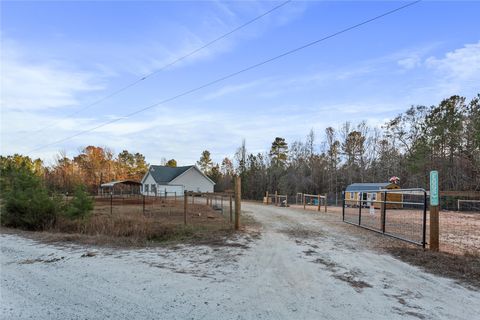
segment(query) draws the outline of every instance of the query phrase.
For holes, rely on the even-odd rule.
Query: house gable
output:
[[[213,192],[215,183],[199,170],[196,166],[192,166],[191,168],[172,180],[169,184],[175,184],[184,186],[185,190],[189,191],[200,192]]]

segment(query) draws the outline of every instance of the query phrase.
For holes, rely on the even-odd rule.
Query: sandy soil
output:
[[[352,319],[476,319],[480,313],[480,292],[462,286],[449,279],[438,277],[383,254],[366,249],[354,235],[345,235],[335,223],[324,221],[311,212],[285,208],[268,207],[251,203],[243,203],[243,209],[261,224],[261,235],[257,240],[247,233],[230,240],[223,246],[184,246],[125,250],[69,245],[55,246],[9,234],[1,234],[1,318],[7,319]]]
[[[467,252],[480,252],[480,212],[469,212],[447,211],[440,211],[439,221],[440,227],[440,251],[457,254],[461,254]],[[386,231],[391,234],[412,240],[420,243],[422,240],[422,234],[423,214],[422,210],[403,210],[388,209]],[[369,213],[369,209],[364,207],[362,217],[362,224],[374,229],[381,230],[381,215],[379,209],[375,209],[373,215]],[[345,215],[346,220],[354,223],[358,223],[358,208],[346,208]],[[330,206],[328,209],[329,213],[335,213],[338,220],[341,221],[342,208]],[[427,219],[426,238],[428,243],[429,235],[429,218],[427,213]],[[313,206],[307,206],[305,210],[314,211],[318,210]],[[292,205],[291,208],[303,209],[303,206],[297,205]],[[320,212],[323,212],[323,206]]]

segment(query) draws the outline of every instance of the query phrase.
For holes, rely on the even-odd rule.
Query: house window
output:
[[[354,199],[354,192],[350,192],[350,199]]]
[[[155,192],[156,194],[156,188],[155,184],[151,184],[151,192]]]
[[[376,193],[372,193],[371,195],[371,199],[372,201],[376,201],[377,199],[377,194]]]

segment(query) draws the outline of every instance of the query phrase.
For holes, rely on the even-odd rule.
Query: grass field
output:
[[[229,219],[228,210],[224,209],[225,215],[219,210],[215,210],[210,206],[206,206],[204,199],[195,199],[193,204],[190,196],[187,211],[187,225],[184,224],[184,201],[182,197],[167,199],[150,197],[145,199],[145,206],[141,197],[115,197],[111,203],[111,198],[96,198],[94,209],[89,219],[82,221],[72,221],[62,217],[58,220],[54,229],[49,231],[61,237],[77,241],[100,244],[143,245],[147,243],[177,241],[212,241],[230,233],[232,228]]]

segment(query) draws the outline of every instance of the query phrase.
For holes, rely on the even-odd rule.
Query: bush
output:
[[[2,172],[1,182],[2,186],[1,195],[2,199],[1,222],[4,226],[34,230],[42,230],[51,227],[55,222],[59,209],[59,202],[49,196],[47,189],[43,186],[40,178],[30,171],[24,168],[17,168]]]
[[[78,185],[75,189],[72,201],[67,205],[65,212],[66,216],[72,219],[76,219],[80,218],[82,219],[88,217],[94,207],[93,201],[86,191],[86,187],[82,185]]]

